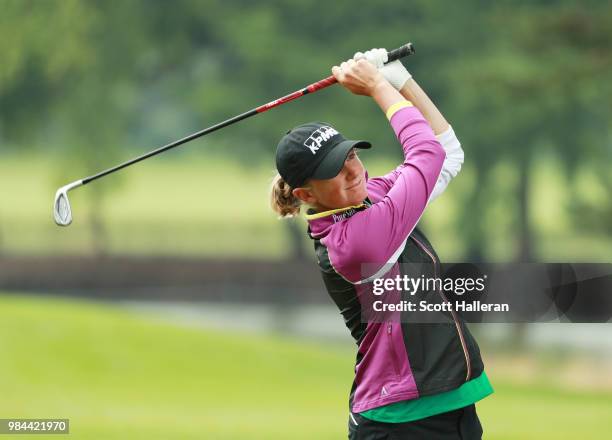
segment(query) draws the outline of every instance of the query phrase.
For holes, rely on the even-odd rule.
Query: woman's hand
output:
[[[387,49],[382,48],[368,50],[364,53],[359,52],[355,53],[353,59],[358,60],[364,58],[375,66],[379,71],[396,90],[400,91],[406,82],[412,77],[411,75],[400,61],[396,60],[387,64],[388,56]]]
[[[332,66],[332,73],[338,82],[351,92],[358,95],[374,96],[375,93],[382,88],[389,87],[390,85],[383,75],[378,71],[376,67],[365,59],[355,60],[351,59],[338,66]]]

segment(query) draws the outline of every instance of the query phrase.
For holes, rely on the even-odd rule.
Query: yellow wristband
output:
[[[414,106],[413,105],[410,101],[406,100],[404,100],[396,103],[390,106],[386,112],[386,116],[390,121],[392,117],[397,111],[398,111],[403,108],[410,107]]]

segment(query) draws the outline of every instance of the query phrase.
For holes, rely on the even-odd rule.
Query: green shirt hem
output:
[[[484,371],[480,376],[469,381],[455,389],[434,395],[421,397],[417,399],[403,401],[368,410],[360,413],[360,415],[374,421],[390,423],[399,423],[410,422],[457,409],[473,404],[493,393],[493,389]]]

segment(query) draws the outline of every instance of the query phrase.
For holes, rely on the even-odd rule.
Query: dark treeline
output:
[[[465,234],[471,258],[479,259],[485,238],[484,213],[493,198],[505,197],[518,242],[517,259],[533,258],[529,206],[536,159],[543,154],[553,155],[570,182],[581,169],[588,169],[610,193],[612,148],[611,130],[612,3],[605,1],[496,1],[467,0],[459,2],[404,1],[360,2],[269,1],[265,2],[176,0],[86,1],[72,0],[50,1],[0,0],[0,139],[1,151],[30,150],[63,156],[71,176],[90,173],[285,94],[329,74],[329,68],[358,51],[380,46],[390,48],[413,40],[418,53],[404,63],[436,101],[455,128],[466,150],[476,184],[463,196],[459,224],[470,225]],[[296,124],[311,119],[328,120],[353,137],[367,137],[380,146],[378,154],[393,154],[393,140],[383,118],[375,118],[374,106],[335,87],[237,125],[188,148],[207,149],[245,161],[270,160],[279,135]],[[612,205],[592,206],[577,195],[572,204],[576,225],[610,233]],[[510,164],[515,173],[512,184],[498,185],[494,171],[499,163]]]

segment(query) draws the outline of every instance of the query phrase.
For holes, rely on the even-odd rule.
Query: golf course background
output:
[[[331,5],[323,1],[218,2],[181,0],[175,2],[64,0],[36,1],[0,0],[0,49],[4,55],[0,68],[0,160],[4,200],[0,212],[0,252],[142,253],[245,254],[277,257],[297,254],[294,240],[283,240],[266,206],[266,189],[274,171],[273,152],[280,136],[292,127],[309,120],[329,121],[349,138],[370,140],[375,148],[363,154],[372,175],[385,172],[401,160],[395,138],[384,116],[370,99],[352,95],[340,87],[330,87],[244,121],[72,192],[75,221],[68,234],[45,229],[51,196],[57,187],[90,175],[291,92],[330,74],[330,68],[361,50],[383,46],[391,49],[412,40],[417,53],[402,61],[451,122],[467,156],[460,176],[427,214],[426,228],[444,257],[455,259],[517,261],[609,261],[612,211],[611,81],[612,5],[604,0],[502,2],[486,5],[477,0],[458,3],[390,0],[374,5]],[[211,245],[210,235],[224,239],[224,246]]]
[[[227,256],[282,260],[292,254],[286,223],[296,222],[309,258],[312,244],[304,233],[306,226],[302,218],[281,222],[269,208],[268,195],[274,169],[271,163],[242,164],[225,157],[204,157],[206,145],[196,145],[177,158],[156,158],[127,170],[120,178],[120,186],[110,178],[69,193],[75,222],[68,228],[58,228],[52,221],[53,190],[66,182],[59,179],[60,159],[52,156],[6,154],[0,162],[0,185],[6,189],[3,196],[6,209],[0,213],[0,248],[5,254],[20,255],[101,254]],[[530,208],[533,257],[539,261],[610,262],[612,236],[596,228],[576,228],[567,207],[575,201],[567,189],[570,185],[561,172],[555,158],[543,156],[538,162]],[[474,177],[470,167],[466,167],[445,193],[425,211],[421,225],[430,234],[438,252],[445,261],[459,261],[466,256],[469,244],[458,214],[461,210],[461,195],[470,190]],[[481,252],[491,261],[512,261],[520,246],[513,232],[515,224],[507,218],[507,198],[500,196],[482,213],[490,227]],[[587,173],[582,173],[573,185],[584,190],[583,197],[596,206],[607,206],[610,196],[601,183]],[[383,174],[394,168],[397,162],[361,152],[361,158],[371,176]],[[513,176],[513,168],[501,165],[496,171],[496,179],[502,189]],[[91,195],[97,191],[111,192],[100,200]],[[469,145],[464,145],[468,161],[470,156]],[[10,190],[16,181],[20,182],[18,190]]]
[[[351,347],[315,344],[282,336],[250,335],[226,331],[196,329],[138,316],[103,304],[3,293],[0,297],[0,344],[3,361],[0,365],[0,412],[5,417],[43,417],[70,418],[72,437],[82,439],[236,439],[246,437],[258,439],[336,439],[345,437],[347,417],[346,397],[350,384],[354,353]],[[486,429],[486,438],[491,440],[605,438],[609,432],[609,415],[612,410],[612,390],[564,389],[547,381],[527,382],[496,374],[496,368],[488,368],[496,392],[477,406]],[[41,437],[23,435],[23,439]]]
[[[300,0],[291,1],[123,0],[0,0],[0,279],[11,282],[0,286],[0,418],[69,418],[75,439],[346,439],[347,399],[353,375],[355,348],[344,328],[344,340],[327,329],[329,314],[337,313],[321,282],[319,310],[308,322],[316,337],[283,329],[296,317],[284,311],[303,306],[300,287],[256,286],[283,304],[234,302],[246,315],[259,306],[271,320],[259,329],[238,325],[236,316],[220,316],[222,290],[196,284],[185,296],[197,299],[176,305],[173,286],[118,287],[110,290],[93,285],[61,290],[62,277],[36,271],[69,260],[86,281],[97,261],[153,260],[225,263],[231,276],[232,261],[282,268],[284,263],[313,268],[315,261],[303,218],[280,222],[268,207],[268,187],[274,175],[274,151],[279,138],[293,126],[311,120],[329,121],[349,138],[370,140],[375,148],[359,153],[371,177],[386,173],[403,159],[384,114],[367,98],[354,96],[334,85],[70,192],[74,223],[65,229],[53,224],[52,205],[56,189],[274,99],[329,75],[330,68],[361,50],[414,42],[416,54],[402,61],[450,121],[465,151],[464,167],[442,196],[430,205],[419,223],[444,262],[610,262],[612,258],[612,40],[612,3],[602,0],[461,2],[388,0],[369,4]],[[612,395],[610,325],[561,324],[473,326],[495,393],[477,406],[488,440],[610,438]],[[233,286],[242,296],[252,292],[254,284]],[[7,272],[22,263],[20,281]],[[295,284],[295,274],[282,274]],[[211,307],[207,315],[194,312]]]

